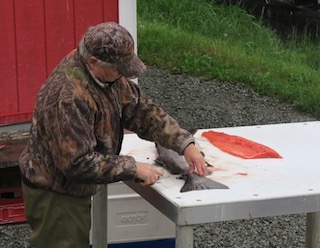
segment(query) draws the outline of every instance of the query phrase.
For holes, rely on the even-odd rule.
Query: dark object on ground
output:
[[[319,39],[320,31],[320,6],[316,0],[294,1],[268,0],[270,1],[262,0],[219,0],[215,2],[239,5],[245,9],[257,19],[262,21],[276,31],[282,39],[294,38],[298,39],[307,35],[312,39],[315,40]]]

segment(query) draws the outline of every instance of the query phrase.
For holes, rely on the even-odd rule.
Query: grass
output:
[[[299,43],[292,41],[284,45],[281,41],[272,31],[260,24],[251,16],[236,6],[216,5],[214,1],[204,0],[138,0],[138,44],[139,54],[147,64],[170,70],[175,73],[183,73],[202,77],[209,80],[213,78],[248,84],[261,93],[275,97],[292,105],[299,110],[320,117],[320,44],[311,42],[306,38]]]

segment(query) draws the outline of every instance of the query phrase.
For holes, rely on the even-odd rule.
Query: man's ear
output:
[[[98,59],[96,57],[92,56],[91,56],[88,61],[88,64],[91,66],[96,66],[98,62]]]

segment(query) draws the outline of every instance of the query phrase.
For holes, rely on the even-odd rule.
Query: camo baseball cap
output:
[[[114,65],[119,72],[124,76],[130,78],[137,77],[143,74],[146,70],[146,66],[141,60],[134,52],[134,42],[132,37],[129,32],[125,28],[118,24],[113,22],[105,22],[92,27],[89,27],[87,31],[84,36],[83,41],[86,48],[90,54],[103,61]]]

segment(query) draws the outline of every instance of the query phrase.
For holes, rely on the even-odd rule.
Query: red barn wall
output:
[[[36,99],[36,95],[40,87],[57,63],[70,51],[75,48],[88,26],[107,21],[113,21],[118,22],[119,18],[118,13],[118,0],[4,0],[0,0],[0,38],[0,125],[5,125],[31,121],[31,115]]]

